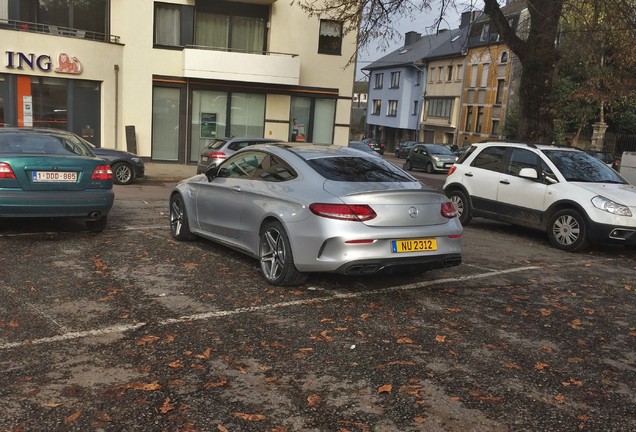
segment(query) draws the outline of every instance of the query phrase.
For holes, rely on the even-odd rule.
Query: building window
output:
[[[453,99],[449,98],[437,98],[433,99],[429,99],[427,109],[427,116],[434,117],[450,119],[452,111],[453,105]]]
[[[485,24],[482,28],[481,34],[480,37],[480,41],[484,42],[487,41],[488,41],[490,26],[489,24]]]
[[[447,76],[446,81],[452,81],[453,77],[453,67],[454,66],[451,65],[447,66]]]
[[[456,66],[456,79],[457,81],[461,81],[463,79],[462,74],[462,66],[464,65],[459,64],[457,65]]]
[[[471,78],[470,87],[473,88],[477,86],[477,79],[478,65],[474,64],[471,67]]]
[[[433,83],[432,82],[434,81],[434,76],[436,68],[432,67],[429,72],[429,82]]]
[[[339,55],[341,54],[342,38],[343,27],[342,22],[330,20],[320,20],[320,27],[318,53],[322,54]]]
[[[381,100],[377,99],[375,99],[374,101],[373,99],[373,104],[372,115],[380,115],[381,109]]]
[[[499,129],[500,121],[498,120],[492,120],[492,130],[491,134],[494,135],[498,135],[499,133]]]
[[[377,73],[375,76],[375,81],[374,88],[377,89],[382,89],[383,87],[383,73]]]
[[[396,89],[394,88],[399,88],[400,82],[400,73],[399,71],[397,72],[392,72],[391,75],[391,84],[390,88]]]
[[[476,125],[476,129],[474,130],[478,133],[481,133],[482,129],[482,124],[484,111],[484,107],[478,107],[477,120]]]
[[[481,80],[480,87],[484,88],[487,87],[488,81],[489,68],[489,64],[483,64],[482,69]]]
[[[496,99],[496,104],[501,105],[503,101],[503,99],[505,80],[501,79],[500,79],[497,84]]]
[[[416,71],[415,76],[415,81],[414,85],[416,86],[420,86],[421,84],[421,74],[424,72]]]
[[[392,117],[393,117],[397,116],[398,102],[397,100],[389,100],[388,103],[387,116]]]
[[[468,106],[467,109],[467,115],[466,119],[465,130],[466,132],[470,132],[472,129],[472,128],[473,106]]]
[[[1,0],[0,5],[0,19],[5,18],[42,24],[39,28],[44,29],[48,28],[52,33],[56,30],[69,28],[98,33],[100,37],[107,32],[107,19],[109,12],[110,0],[73,1],[31,0]],[[89,37],[97,39],[96,34]]]
[[[303,141],[321,144],[331,144],[333,141],[333,133],[335,125],[335,119],[336,99],[300,97],[292,97],[290,117],[292,120],[290,124],[290,141],[304,142]]]
[[[509,52],[506,51],[502,52],[500,62],[501,63],[503,64],[508,62],[508,53]]]
[[[413,104],[413,110],[412,115],[417,115],[418,113],[418,102],[420,101],[415,100]]]
[[[235,2],[218,0],[214,2],[197,2],[195,26],[195,45],[230,51],[260,53],[266,50],[266,26],[269,15],[269,7],[262,5],[247,5]]]
[[[180,46],[181,25],[181,7],[178,5],[174,5],[159,3],[155,3],[155,45],[174,46]]]
[[[441,82],[443,79],[443,67],[441,66],[439,67],[438,68],[438,82]]]

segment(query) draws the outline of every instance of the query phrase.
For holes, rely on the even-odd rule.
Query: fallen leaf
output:
[[[633,286],[631,285],[624,285],[624,289],[628,291],[632,291],[633,290]]]
[[[388,392],[392,392],[392,385],[388,384],[387,384],[378,388],[378,392],[379,394]]]
[[[544,316],[548,316],[552,314],[551,310],[547,309],[540,309],[541,315]]]
[[[569,325],[573,328],[576,329],[580,329],[583,323],[582,322],[580,319],[576,319],[572,321],[571,321]]]
[[[503,366],[509,369],[514,369],[521,370],[522,368],[518,365],[514,363],[507,363]]]
[[[204,388],[215,388],[224,386],[227,384],[227,380],[226,378],[222,378],[220,381],[216,382],[209,382],[204,385]]]
[[[261,421],[266,419],[267,418],[263,415],[259,414],[248,414],[244,413],[234,412],[233,415],[244,420],[251,421]]]
[[[175,405],[174,403],[170,403],[170,399],[171,398],[167,397],[162,405],[159,410],[161,413],[165,414],[174,409]]]
[[[401,386],[398,392],[416,397],[420,397],[420,392],[421,386],[417,386],[413,385],[414,386]]]
[[[13,328],[17,328],[19,325],[19,321],[17,319],[13,319],[8,323],[8,327]]]
[[[186,263],[182,265],[184,266],[183,267],[188,270],[192,270],[196,269],[199,265],[200,264],[194,263]]]
[[[195,358],[202,359],[207,359],[210,357],[212,350],[211,348],[207,348],[202,354],[195,355]]]
[[[413,342],[410,338],[404,337],[400,338],[398,338],[397,341],[398,344],[412,344]]]
[[[367,313],[363,313],[365,314],[360,315],[360,318],[365,319],[369,318],[370,316],[371,318],[371,314]]]
[[[64,405],[61,403],[45,403],[44,406],[50,408],[54,408]]]
[[[329,336],[328,332],[329,331],[325,330],[320,333],[324,340],[330,342],[328,341],[333,341],[333,337]]]
[[[444,335],[437,335],[435,338],[436,341],[440,343],[445,343],[446,341],[446,336]]]
[[[98,412],[95,417],[98,421],[103,422],[111,422],[112,420],[112,419],[107,413],[103,412]]]
[[[180,360],[176,360],[168,364],[169,367],[174,368],[181,368],[182,366],[182,361]]]
[[[77,420],[81,415],[81,411],[78,411],[74,413],[65,418],[64,419],[64,424],[68,424],[73,422]]]
[[[120,387],[120,388],[131,389],[129,390],[148,391],[154,391],[160,389],[160,386],[157,381],[153,381],[155,382],[149,383],[133,382]]]
[[[461,312],[461,309],[459,308],[446,308],[447,311],[452,313],[456,313]]]
[[[137,340],[136,344],[139,345],[144,345],[150,343],[152,343],[160,339],[160,337],[156,336],[148,335],[150,336],[146,336]]]
[[[313,394],[307,397],[307,402],[308,406],[312,407],[316,405],[320,400],[320,396],[316,394]]]
[[[217,429],[221,432],[229,432],[229,430],[227,428],[220,424],[217,424]]]
[[[557,394],[559,395],[555,396],[555,400],[558,404],[562,404],[565,403],[565,397],[561,394]]]
[[[415,422],[419,424],[423,424],[426,420],[425,418],[421,417],[416,417],[414,420]]]
[[[96,267],[99,271],[102,271],[108,269],[108,266],[102,263],[100,259],[94,258],[94,262]]]
[[[535,369],[540,370],[544,370],[544,369],[549,367],[549,365],[541,362],[536,362],[535,367]]]

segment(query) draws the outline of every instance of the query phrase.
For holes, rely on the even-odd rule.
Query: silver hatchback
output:
[[[216,167],[183,181],[176,186],[170,197],[170,220],[172,237],[180,241],[198,236],[226,245],[259,259],[262,273],[267,282],[273,285],[293,285],[303,283],[310,272],[329,272],[353,275],[363,275],[394,271],[421,272],[434,268],[454,266],[461,263],[462,229],[455,207],[446,196],[429,188],[407,173],[380,158],[347,147],[302,145],[286,143],[275,145],[260,145],[244,148]]]

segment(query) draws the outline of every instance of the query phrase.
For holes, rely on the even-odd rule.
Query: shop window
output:
[[[228,131],[227,126],[228,120],[227,115],[230,96],[227,92],[197,90],[192,92],[192,127],[190,151],[190,161],[197,161],[200,153],[212,140],[228,136]]]
[[[320,27],[318,53],[323,54],[341,55],[342,37],[343,27],[341,21],[325,20],[320,20]]]
[[[265,95],[261,94],[232,93],[231,98],[230,121],[230,136],[257,137],[263,137],[265,133],[264,123],[265,113]]]
[[[180,107],[181,91],[179,88],[155,87],[153,91],[152,122],[152,160],[175,161],[179,161],[179,149],[178,144],[180,139],[179,135]]]
[[[295,142],[310,142],[320,144],[331,144],[333,141],[333,135],[335,124],[336,99],[297,97],[292,97],[290,116],[291,120],[289,134],[290,141]]]

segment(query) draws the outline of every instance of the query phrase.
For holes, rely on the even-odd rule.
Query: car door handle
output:
[[[500,180],[501,185],[502,184],[508,185],[511,183],[507,180]]]
[[[473,174],[469,172],[470,173],[465,173],[465,176],[469,177],[473,177]]]

